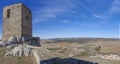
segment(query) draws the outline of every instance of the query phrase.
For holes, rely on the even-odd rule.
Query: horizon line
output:
[[[120,37],[116,38],[118,37],[55,37],[57,38],[54,37],[52,38],[40,38],[43,39],[60,39],[64,38],[62,39],[66,38],[64,39],[69,38],[94,38],[107,39],[120,39]]]

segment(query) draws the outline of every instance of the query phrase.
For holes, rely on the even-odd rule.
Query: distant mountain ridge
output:
[[[56,38],[52,39],[46,39],[44,40],[50,43],[54,43],[52,42],[57,43],[63,42],[70,43],[85,43],[89,42],[102,41],[118,41],[119,43],[120,39],[118,38]]]

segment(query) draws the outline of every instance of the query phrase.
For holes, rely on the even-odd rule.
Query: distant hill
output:
[[[120,39],[118,38],[57,38],[53,39],[49,39],[43,40],[49,43],[59,43],[63,42],[68,43],[82,43],[95,42],[102,41],[100,42],[107,41],[112,41],[110,42],[115,41],[120,41]]]

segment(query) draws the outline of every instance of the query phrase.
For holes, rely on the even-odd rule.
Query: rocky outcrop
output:
[[[6,47],[13,44],[18,44],[18,41],[16,37],[13,36],[11,37],[6,41],[1,41],[0,44],[1,47]]]
[[[15,36],[11,36],[8,40],[7,42],[12,42],[10,43],[14,44],[18,42],[18,40]]]
[[[5,54],[5,58],[7,56],[29,56],[33,55],[35,57],[37,64],[40,64],[40,51],[41,51],[39,46],[38,48],[38,43],[35,43],[38,41],[34,38],[35,39],[32,39],[25,37],[20,38],[22,39],[17,39],[17,38],[13,36],[11,37],[6,41],[2,42],[4,41],[0,41],[0,46],[5,47],[11,50],[6,52],[8,53]],[[21,44],[17,44],[20,42],[24,42]]]
[[[26,44],[21,45],[21,44],[17,46],[10,51],[6,53],[5,57],[8,56],[29,56],[33,55],[35,57],[36,61],[37,64],[40,64],[40,48],[39,47],[31,46],[30,46]]]
[[[12,49],[11,51],[7,52],[5,56],[31,56],[32,54],[32,48],[27,47],[27,45],[18,45],[18,46]]]
[[[8,56],[29,56],[34,55],[34,56],[36,59],[37,64],[40,64],[40,51],[38,46],[37,48],[38,43],[35,43],[37,42],[31,39],[26,37],[22,37],[21,39],[17,39],[17,38],[13,36],[11,37],[6,41],[0,41],[0,47],[5,47],[9,49],[12,49],[6,53],[5,56],[5,57]],[[17,44],[20,42],[24,42],[21,44]]]
[[[37,64],[40,64],[40,50],[38,49],[34,49],[33,52],[34,57],[35,57]]]
[[[4,42],[2,41],[0,41],[0,47],[3,47],[4,45],[3,46]]]

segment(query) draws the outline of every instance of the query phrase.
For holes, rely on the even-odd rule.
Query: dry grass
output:
[[[5,51],[8,49],[4,48],[0,48],[0,64],[35,64],[33,60],[33,59],[32,55],[31,57],[4,57]]]
[[[120,42],[118,41],[112,41],[114,42],[110,41],[99,42],[101,41],[97,42],[89,43],[92,45],[101,45],[101,48],[100,53],[107,54],[120,54]]]
[[[120,47],[113,47],[105,46],[107,47],[102,47],[100,52],[103,53],[111,53],[116,54],[120,53]]]

